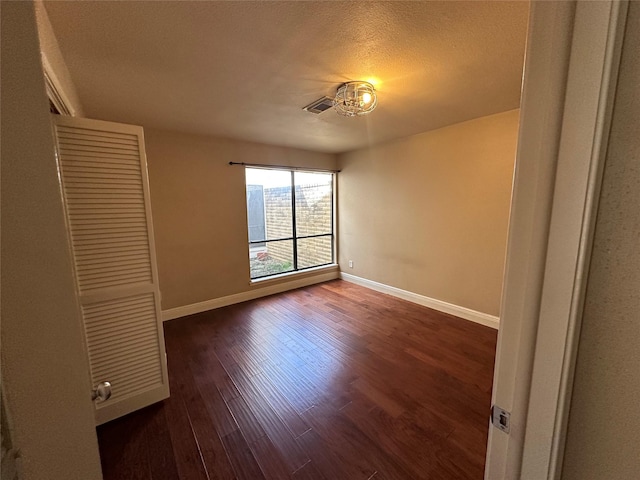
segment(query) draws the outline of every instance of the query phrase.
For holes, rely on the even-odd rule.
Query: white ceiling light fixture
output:
[[[333,101],[333,105],[336,111],[341,115],[350,117],[366,115],[373,111],[377,105],[377,96],[374,88],[371,83],[363,81],[353,81],[342,84],[338,89],[335,97]]]

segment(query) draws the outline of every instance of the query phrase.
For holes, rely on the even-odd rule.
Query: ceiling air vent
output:
[[[303,108],[303,110],[310,112],[310,113],[319,114],[332,107],[333,105],[333,99],[325,96],[315,101]]]

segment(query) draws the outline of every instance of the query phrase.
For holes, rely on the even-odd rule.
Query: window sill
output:
[[[250,280],[249,284],[252,286],[261,286],[273,283],[279,283],[285,279],[292,279],[301,277],[312,276],[313,274],[322,273],[334,270],[338,270],[339,266],[336,262],[332,264],[309,268],[300,271],[288,272],[254,280]]]

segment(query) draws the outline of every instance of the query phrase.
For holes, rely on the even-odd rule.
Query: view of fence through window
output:
[[[329,264],[333,262],[333,173],[328,173],[252,168],[246,168],[246,191],[249,243],[250,272],[253,279]]]

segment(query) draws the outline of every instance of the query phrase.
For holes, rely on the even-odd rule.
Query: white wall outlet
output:
[[[353,261],[351,260],[349,260],[348,264],[350,268],[353,268]]]

